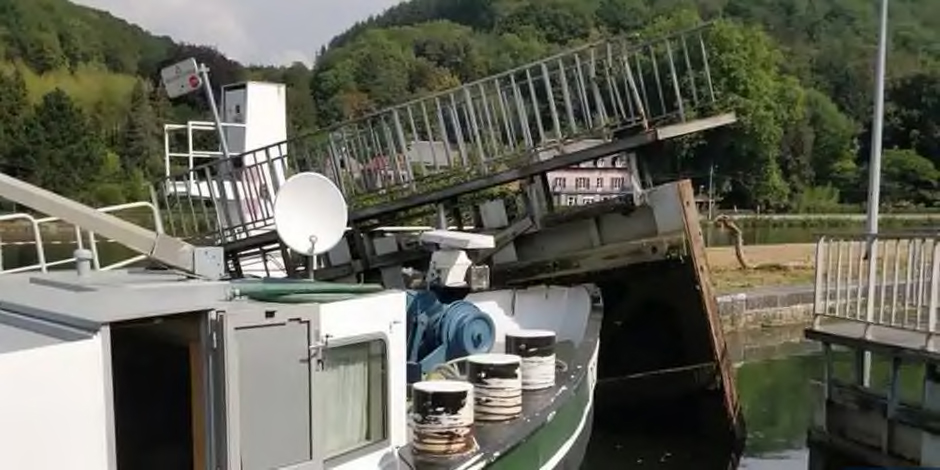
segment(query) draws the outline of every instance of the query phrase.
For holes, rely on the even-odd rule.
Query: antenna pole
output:
[[[201,64],[198,70],[202,80],[204,89],[210,106],[219,136],[223,157],[227,160],[231,157],[225,133],[215,98],[213,93],[209,76],[209,68],[203,64]]]
[[[871,152],[869,168],[870,177],[868,193],[867,221],[866,225],[868,238],[868,268],[866,321],[872,323],[875,319],[875,299],[873,293],[876,285],[878,248],[877,241],[880,198],[882,148],[886,52],[888,37],[887,25],[889,0],[881,0],[880,31],[874,94],[874,114],[873,118]],[[863,356],[862,373],[862,386],[870,386],[871,372],[871,353],[866,351]]]

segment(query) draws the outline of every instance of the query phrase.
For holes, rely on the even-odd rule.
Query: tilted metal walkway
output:
[[[166,230],[180,237],[204,237],[237,250],[273,239],[273,198],[286,176],[301,171],[318,171],[330,177],[343,191],[350,203],[352,224],[415,207],[453,199],[457,196],[646,145],[651,142],[733,122],[733,115],[720,115],[712,109],[716,99],[708,58],[710,24],[641,43],[621,37],[599,41],[447,91],[433,94],[304,136],[243,154],[230,160],[219,160],[156,183],[154,196],[164,215]],[[695,127],[693,118],[712,116]]]

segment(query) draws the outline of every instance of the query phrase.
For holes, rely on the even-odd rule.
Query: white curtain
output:
[[[383,391],[382,350],[368,342],[330,348],[325,351],[323,369],[317,378],[317,397],[320,404],[319,417],[323,420],[314,427],[322,430],[325,456],[329,458],[360,447],[383,437],[379,429],[375,429],[376,419],[375,413],[379,412],[378,423],[381,428],[383,408],[380,395]]]

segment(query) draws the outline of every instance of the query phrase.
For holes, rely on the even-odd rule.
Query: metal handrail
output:
[[[711,110],[719,93],[713,84],[708,57],[710,23],[640,42],[631,38],[614,37],[577,47],[458,87],[426,95],[292,139],[242,153],[234,159],[212,160],[154,182],[156,201],[168,216],[167,232],[182,238],[213,236],[225,242],[245,238],[271,229],[273,197],[290,174],[302,171],[318,171],[333,180],[356,210],[378,206],[393,200],[430,193],[460,182],[528,165],[552,148],[552,155],[560,155],[589,140],[607,141],[613,131],[629,128],[648,130],[650,126],[695,117],[695,110]],[[200,182],[189,186],[176,186],[182,182]]]
[[[29,214],[19,213],[14,214],[10,214],[0,215],[0,222],[15,220],[26,220],[30,223],[32,228],[34,241],[36,246],[38,264],[31,266],[32,269],[39,269],[43,272],[47,272],[47,267],[41,234],[39,226],[39,222]],[[7,272],[2,270],[2,266],[0,266],[0,273]]]
[[[42,225],[61,221],[60,217],[45,217],[37,219],[28,214],[22,213],[0,215],[0,222],[15,220],[26,220],[30,222],[37,253],[37,263],[10,269],[3,269],[0,265],[0,274],[12,274],[33,271],[38,269],[42,272],[47,272],[49,268],[70,264],[76,261],[75,256],[48,262],[45,255],[45,245],[42,238]],[[152,215],[156,232],[163,233],[163,225],[157,209],[151,202],[141,201],[102,207],[97,210],[108,213],[137,208],[148,208]],[[145,259],[146,256],[138,255],[107,266],[102,269],[97,244],[97,239],[94,232],[88,232],[88,238],[89,248],[92,253],[92,261],[94,269],[104,270],[117,269]],[[83,249],[85,241],[80,227],[75,227],[75,238],[77,249]]]
[[[817,327],[823,317],[864,323],[869,326],[876,325],[935,334],[939,331],[938,310],[940,306],[940,235],[934,234],[863,235],[854,234],[819,238],[817,243],[815,257],[815,277],[814,322]],[[874,263],[869,263],[868,256],[873,251],[877,257]],[[869,266],[875,266],[875,272],[870,272]],[[869,285],[876,287],[869,293]]]

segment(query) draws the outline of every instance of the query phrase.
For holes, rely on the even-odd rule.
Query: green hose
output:
[[[240,279],[232,281],[236,296],[243,296],[256,301],[279,303],[324,303],[351,299],[365,294],[376,293],[385,290],[380,284],[358,284],[334,283],[300,279]]]

